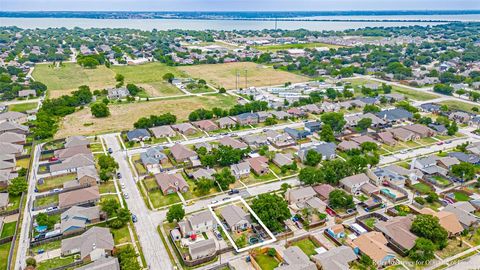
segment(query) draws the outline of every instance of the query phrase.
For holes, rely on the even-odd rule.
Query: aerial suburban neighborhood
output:
[[[141,30],[134,27],[27,27],[0,25],[0,269],[94,269],[101,270],[166,269],[230,270],[469,269],[480,266],[480,27],[479,21],[364,27],[350,27],[340,30],[278,29],[276,16],[274,30]],[[79,13],[75,15],[100,20],[141,14]],[[138,20],[155,18],[168,15],[146,13]],[[195,14],[172,15],[187,20],[196,19]],[[217,15],[206,14],[198,20],[215,20]]]

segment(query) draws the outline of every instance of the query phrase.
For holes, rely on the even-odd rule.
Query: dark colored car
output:
[[[137,222],[137,216],[132,214],[132,222],[135,223]]]
[[[239,192],[240,191],[236,189],[232,189],[227,193],[230,195],[238,194]]]

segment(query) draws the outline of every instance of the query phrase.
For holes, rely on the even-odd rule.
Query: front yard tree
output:
[[[185,215],[185,212],[181,204],[178,204],[171,206],[168,211],[166,217],[167,217],[167,221],[171,223],[172,222],[175,220],[178,221],[182,220]]]
[[[111,216],[116,213],[116,212],[120,207],[120,205],[116,199],[108,199],[102,202],[101,203],[101,210],[105,212],[109,216]]]
[[[299,180],[303,183],[307,185],[311,185],[317,183],[318,183],[319,178],[318,176],[318,172],[315,168],[311,167],[306,167],[302,169],[301,170],[299,174]]]
[[[235,178],[231,173],[231,172],[228,168],[224,168],[218,173],[214,174],[214,178],[217,183],[222,190],[225,190],[229,188],[229,185],[235,183]]]
[[[474,179],[475,175],[475,166],[472,164],[465,162],[461,162],[461,163],[453,165],[451,168],[451,173],[455,176],[465,181],[468,181]]]
[[[409,259],[410,257],[413,261],[424,262],[434,259],[434,252],[436,248],[435,244],[430,240],[422,237],[420,237],[416,239],[414,248],[411,249],[409,253]]]
[[[445,247],[447,244],[448,233],[439,223],[439,219],[431,215],[417,215],[414,220],[411,227],[411,231],[420,237],[428,239],[441,248]]]
[[[358,121],[357,126],[357,128],[361,131],[367,130],[372,124],[372,119],[367,117],[365,117]]]
[[[128,270],[134,270],[141,269],[141,268],[137,259],[138,253],[137,255],[132,245],[127,245],[126,247],[119,249],[117,255],[121,269]]]
[[[167,74],[164,74],[162,78],[164,79],[162,80],[169,81],[167,82],[172,83],[173,79],[175,78],[174,74],[170,73],[165,73]]]
[[[15,177],[8,186],[8,193],[13,196],[17,196],[26,191],[27,191],[28,185],[26,180],[25,177]]]
[[[452,121],[450,125],[447,129],[447,133],[450,137],[451,136],[455,135],[458,131],[458,127],[455,121]]]
[[[277,232],[284,230],[284,220],[287,220],[291,215],[288,206],[287,202],[281,197],[277,195],[273,194],[262,194],[253,200],[252,208],[264,224],[268,228],[272,231]]]
[[[335,140],[335,138],[333,130],[331,126],[327,124],[325,124],[322,128],[320,132],[320,137],[322,141],[329,142],[334,142]]]
[[[214,185],[213,186],[213,181],[204,177],[203,177],[199,179],[196,184],[196,192],[197,190],[200,194],[204,195],[208,193]]]
[[[317,166],[320,162],[322,159],[322,155],[316,151],[314,150],[308,150],[308,151],[306,155],[305,164],[309,166]]]
[[[101,102],[102,103],[94,103],[91,107],[91,114],[97,118],[101,118],[106,117],[110,115],[110,112],[108,107],[105,103]]]

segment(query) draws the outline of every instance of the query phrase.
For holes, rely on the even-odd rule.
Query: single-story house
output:
[[[336,144],[334,143],[318,142],[320,143],[316,143],[310,144],[306,146],[301,146],[298,151],[298,155],[301,161],[305,162],[308,151],[312,150],[322,155],[322,160],[327,160],[334,159],[336,156]]]
[[[234,139],[229,136],[225,136],[221,138],[220,137],[219,144],[225,146],[229,146],[235,149],[245,149],[249,146],[247,144],[236,139]]]
[[[238,206],[234,205],[227,205],[220,210],[220,214],[223,218],[227,224],[229,229],[232,231],[240,230],[244,230],[250,228],[251,226],[251,220],[250,215],[246,213],[243,209]]]
[[[230,117],[226,116],[228,117],[224,117],[220,118],[217,120],[216,121],[219,127],[222,129],[235,127],[236,125],[236,121]]]
[[[100,197],[98,186],[97,185],[89,187],[61,193],[59,195],[59,200],[58,207],[61,209],[69,208],[73,206],[80,206],[90,204],[95,204],[99,201]]]
[[[359,149],[361,148],[359,144],[357,142],[353,141],[341,141],[337,146],[338,149],[342,151],[347,151]]]
[[[328,200],[329,199],[329,195],[335,188],[328,184],[321,184],[313,187],[313,188],[320,198],[324,200]]]
[[[0,135],[0,142],[22,145],[26,143],[26,136],[25,134],[21,134],[10,132],[6,132],[1,134]]]
[[[386,265],[395,257],[395,253],[387,246],[388,241],[381,232],[372,231],[361,235],[352,241],[355,248],[358,248],[362,254],[369,256],[378,266]]]
[[[302,202],[303,202],[311,198],[316,196],[317,193],[315,191],[312,187],[301,187],[303,188],[289,189],[285,194],[285,199],[291,204]]]
[[[293,158],[291,154],[275,153],[275,155],[272,161],[274,164],[281,168],[281,167],[286,166],[293,164]]]
[[[196,172],[191,173],[191,177],[192,177],[196,180],[203,178],[214,180],[214,176],[213,175],[217,172],[213,169],[209,168],[201,168],[195,171]]]
[[[349,263],[353,262],[357,259],[357,255],[356,255],[351,247],[345,246],[339,246],[322,253],[312,256],[312,260],[316,263],[319,268],[323,270],[345,270],[350,269]]]
[[[171,126],[173,129],[174,130],[184,135],[192,135],[196,133],[197,133],[198,130],[191,124],[189,123],[179,123],[181,124],[176,124]]]
[[[64,148],[69,148],[83,146],[89,146],[90,144],[90,142],[86,137],[82,136],[70,136],[65,139]]]
[[[174,137],[176,136],[176,132],[170,126],[166,125],[162,126],[159,126],[150,128],[149,130],[151,131],[155,138],[161,138]]]
[[[240,125],[248,125],[260,123],[259,122],[258,114],[254,113],[243,113],[236,116],[235,117],[235,121]]]
[[[269,173],[269,169],[268,160],[266,157],[262,156],[260,156],[256,157],[248,158],[246,161],[249,163],[250,167],[256,175],[262,175],[267,174]]]
[[[291,136],[293,139],[298,140],[303,139],[310,135],[311,135],[311,133],[305,130],[299,130],[287,127],[287,128],[284,129],[284,132]]]
[[[170,151],[173,157],[177,163],[181,163],[189,160],[198,159],[198,157],[197,153],[189,149],[183,145],[181,144],[176,144],[170,148]]]
[[[312,262],[306,254],[297,246],[290,246],[281,252],[281,256],[284,263],[273,270],[289,270],[293,269],[302,270],[317,270],[316,264]]]
[[[432,208],[425,207],[420,210],[420,213],[423,214],[427,215],[431,215],[438,218],[439,220],[440,225],[448,232],[449,237],[458,236],[464,229],[462,225],[460,223],[456,215],[452,212],[444,211],[444,210],[437,212],[431,209]]]
[[[29,131],[29,130],[28,126],[22,125],[15,122],[11,122],[9,121],[1,122],[0,120],[0,134],[7,132],[11,132],[20,134],[24,134],[26,135]]]
[[[354,194],[360,191],[362,185],[369,183],[370,179],[369,178],[365,173],[360,173],[362,174],[351,175],[353,176],[346,177],[340,180],[340,186],[350,193]]]
[[[64,239],[61,242],[61,252],[62,256],[66,256],[74,254],[79,253],[82,260],[86,262],[91,261],[95,261],[99,259],[103,258],[112,254],[114,247],[114,240],[111,233],[109,228],[97,227],[92,227],[81,235],[70,238]]]
[[[239,179],[247,177],[250,175],[250,165],[248,162],[244,161],[245,162],[239,162],[241,163],[231,165],[230,168],[231,171],[233,176],[237,179]]]
[[[159,168],[161,164],[164,164],[168,162],[168,158],[166,154],[162,152],[164,147],[158,146],[154,147],[150,147],[147,151],[140,154],[140,158],[142,163],[148,171],[150,171],[156,168]]]
[[[211,120],[201,120],[199,121],[193,122],[193,125],[198,128],[200,129],[208,132],[217,130],[220,128]]]
[[[149,140],[151,137],[150,133],[145,129],[133,129],[135,130],[128,131],[126,136],[127,136],[128,141],[140,142],[141,141]]]
[[[84,230],[88,224],[94,223],[100,220],[100,206],[86,207],[74,206],[69,209],[61,214],[60,226],[62,234],[66,235],[78,232]]]
[[[173,194],[171,193],[179,192],[183,193],[188,191],[189,190],[189,186],[188,184],[182,176],[182,175],[178,173],[173,174],[161,173],[157,173],[159,174],[155,174],[155,179],[157,183],[157,184],[164,195]]]
[[[375,224],[375,230],[383,233],[390,244],[396,247],[404,253],[407,253],[410,249],[414,247],[417,236],[410,231],[413,220],[411,216],[398,216],[390,219],[386,221],[380,221]]]
[[[204,239],[206,240],[195,241],[197,242],[190,244],[188,247],[191,261],[192,260],[196,260],[214,255],[215,254],[217,250],[216,241],[213,239]]]

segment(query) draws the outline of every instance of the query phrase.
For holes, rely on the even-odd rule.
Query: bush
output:
[[[26,259],[26,264],[27,266],[31,266],[36,267],[36,260],[34,258],[30,257]]]
[[[416,200],[414,201],[420,204],[423,205],[427,202],[426,201],[423,197],[417,197],[413,199]]]
[[[270,248],[269,250],[268,248],[267,254],[272,257],[274,257],[276,255],[276,251],[275,248]]]

